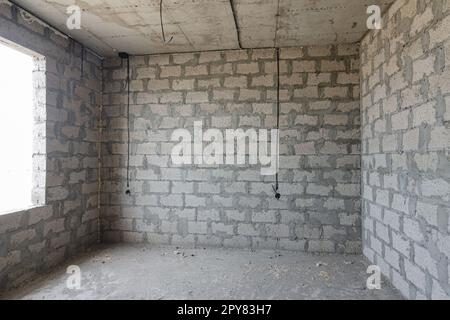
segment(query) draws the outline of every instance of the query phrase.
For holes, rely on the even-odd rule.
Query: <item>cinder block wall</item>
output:
[[[101,96],[101,61],[88,53],[85,53],[83,79],[81,79],[81,48],[35,21],[10,4],[1,1],[0,6],[0,37],[12,41],[45,57],[46,62],[37,65],[37,72],[43,73],[45,64],[45,81],[36,82],[47,103],[39,109],[43,112],[35,115],[37,122],[47,124],[43,127],[37,127],[35,133],[43,137],[44,144],[34,147],[41,154],[37,158],[36,167],[46,168],[45,175],[37,179],[35,187],[42,187],[46,183],[45,198],[45,206],[0,216],[0,292],[15,285],[34,278],[36,274],[63,261],[93,243],[97,238],[97,147],[96,149],[98,108]],[[15,106],[0,106],[4,108],[12,108]]]
[[[449,270],[450,248],[449,224],[450,200],[450,175],[449,158],[450,136],[449,130],[450,110],[450,1],[410,1],[398,0],[390,9],[385,18],[383,30],[369,33],[363,40],[361,45],[362,105],[362,148],[363,230],[364,254],[373,262],[379,265],[382,271],[402,293],[405,297],[413,299],[450,297]]]
[[[357,45],[281,49],[281,133],[280,186],[282,197],[280,201],[275,200],[272,188],[274,177],[263,177],[256,166],[225,166],[213,167],[189,165],[173,166],[170,156],[174,143],[170,141],[173,130],[181,128],[193,129],[193,121],[202,121],[205,128],[265,128],[276,128],[276,74],[275,51],[270,49],[141,56],[131,58],[131,101],[130,114],[131,146],[131,196],[126,195],[127,124],[126,113],[126,62],[116,58],[105,61],[104,113],[105,125],[103,152],[103,192],[102,215],[103,237],[105,241],[141,242],[195,246],[207,245],[252,248],[273,248],[317,252],[344,252],[355,253],[361,251],[360,188],[360,151],[359,56]]]

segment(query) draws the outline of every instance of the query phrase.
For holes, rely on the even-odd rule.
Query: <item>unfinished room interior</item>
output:
[[[450,0],[0,0],[0,253],[0,300],[436,300],[450,300]]]

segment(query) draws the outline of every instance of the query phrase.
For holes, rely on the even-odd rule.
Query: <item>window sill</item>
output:
[[[40,209],[48,208],[50,206],[46,205],[29,205],[31,206],[20,209],[16,209],[0,212],[0,217],[5,216],[18,214],[25,213],[35,210]]]

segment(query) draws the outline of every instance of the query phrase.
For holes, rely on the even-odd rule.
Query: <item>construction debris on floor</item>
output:
[[[209,299],[214,296],[223,299],[266,299],[271,300],[294,299],[401,299],[401,295],[388,282],[382,282],[381,289],[370,290],[366,287],[368,262],[361,255],[311,254],[265,250],[252,251],[252,250],[211,248],[190,249],[171,247],[154,247],[139,245],[118,245],[109,247],[100,247],[85,255],[69,262],[61,268],[31,284],[10,293],[2,298],[9,299],[175,299],[179,300],[192,299]],[[80,289],[68,289],[67,282],[71,275],[67,272],[69,266],[78,266],[81,272]]]

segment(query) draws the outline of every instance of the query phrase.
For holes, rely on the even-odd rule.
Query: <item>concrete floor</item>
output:
[[[45,277],[37,279],[34,283],[4,295],[2,299],[401,299],[400,294],[387,283],[382,281],[382,290],[369,290],[365,288],[367,262],[362,256],[352,255],[316,255],[303,253],[210,248],[206,249],[180,249],[173,247],[156,247],[132,245],[101,246],[76,259]],[[81,290],[71,290],[66,287],[66,282],[69,275],[65,272],[68,265],[78,265],[82,272]]]

